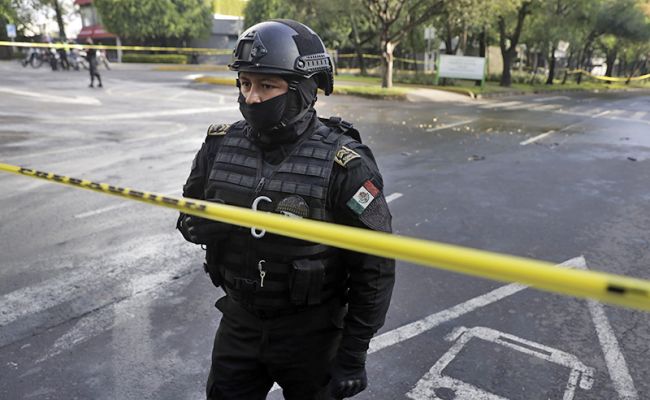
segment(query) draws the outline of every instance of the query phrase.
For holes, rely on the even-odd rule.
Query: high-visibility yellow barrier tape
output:
[[[576,74],[581,73],[589,76],[590,77],[598,80],[614,82],[625,82],[629,80],[632,81],[638,81],[648,79],[650,79],[650,74],[634,77],[611,77],[594,75],[586,70],[581,69],[577,69],[569,72],[569,74]]]
[[[72,48],[79,49],[123,50],[132,51],[157,51],[183,53],[197,53],[215,55],[227,55],[232,54],[232,49],[193,48],[181,47],[171,47],[151,46],[101,45],[76,44],[58,43],[42,43],[22,42],[0,41],[0,46],[8,46],[34,48],[53,48],[57,49],[61,48],[68,49]]]
[[[0,170],[8,172],[41,179],[170,208],[189,214],[217,221],[248,227],[254,227],[285,236],[321,243],[359,252],[407,261],[427,266],[505,282],[516,282],[544,290],[577,297],[594,299],[613,304],[650,311],[650,281],[594,271],[558,269],[551,263],[419,239],[311,220],[291,218],[277,214],[192,199],[180,198],[84,180],[7,164],[0,163]]]
[[[400,61],[405,63],[424,64],[425,62],[423,61],[404,58],[394,57],[393,60],[396,61]],[[341,58],[355,58],[359,56],[356,54],[348,53],[344,53],[342,54],[337,54],[336,57]],[[362,54],[363,59],[364,58],[381,59],[382,57],[378,55],[368,54]]]

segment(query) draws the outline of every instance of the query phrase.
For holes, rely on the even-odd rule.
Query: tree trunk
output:
[[[479,56],[482,57],[486,57],[487,45],[487,33],[485,28],[483,28],[479,36]]]
[[[502,52],[503,67],[502,78],[501,76],[500,86],[507,87],[511,86],[512,81],[511,74],[511,69],[512,57],[514,52],[506,51],[508,52]]]
[[[516,48],[521,34],[523,25],[525,18],[528,13],[528,9],[531,5],[531,1],[524,1],[518,11],[517,16],[517,24],[513,33],[510,37],[510,47],[506,45],[507,36],[504,16],[499,16],[498,21],[500,45],[503,61],[503,71],[500,86],[504,86],[509,87],[511,84],[511,61],[516,52]]]
[[[562,85],[566,84],[567,78],[568,80],[569,70],[571,69],[574,55],[574,51],[571,50],[569,53],[569,56],[567,60],[567,64],[562,82]]]
[[[386,39],[382,38],[381,42],[382,52],[382,64],[383,68],[382,87],[385,88],[392,88],[393,84],[393,52],[396,45],[392,42]]]
[[[546,85],[553,85],[553,82],[555,73],[556,59],[555,55],[556,47],[557,47],[555,42],[553,42],[551,50],[551,55],[549,65],[549,71],[546,83]]]
[[[52,3],[53,6],[56,14],[56,18],[59,29],[59,33],[60,39],[66,41],[67,39],[65,31],[65,26],[63,20],[62,10],[58,0],[53,0]]]
[[[358,29],[355,16],[351,16],[350,21],[351,19],[351,24],[354,37],[354,42],[355,50],[357,57],[360,69],[360,76],[367,76],[367,72],[363,55],[360,38],[359,37]]]
[[[610,49],[612,50],[606,52],[606,62],[607,66],[606,69],[605,76],[609,77],[613,77],[613,72],[614,66],[617,56],[617,49]]]

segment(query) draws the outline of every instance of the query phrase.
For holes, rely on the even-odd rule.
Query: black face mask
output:
[[[247,104],[244,96],[240,93],[238,100],[241,114],[244,118],[255,131],[260,132],[268,131],[278,126],[285,112],[288,96],[288,92],[259,103]]]

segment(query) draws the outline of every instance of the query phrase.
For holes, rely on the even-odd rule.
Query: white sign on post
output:
[[[440,55],[439,66],[439,77],[444,78],[453,78],[473,80],[481,80],[484,78],[485,64],[485,58],[483,57],[460,56],[446,55]]]
[[[7,24],[6,27],[7,36],[10,38],[16,38],[17,35],[16,30],[16,26],[13,24]]]

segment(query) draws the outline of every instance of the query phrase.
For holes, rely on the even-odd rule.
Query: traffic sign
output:
[[[10,38],[16,38],[17,34],[16,33],[16,26],[13,24],[6,24],[6,28],[7,36]]]

